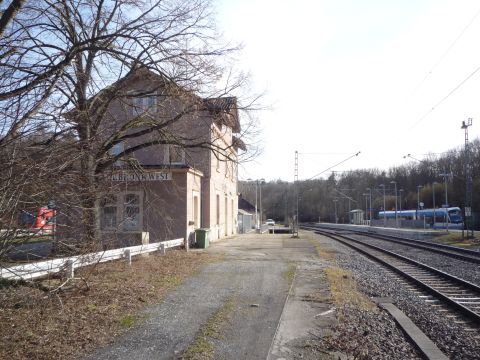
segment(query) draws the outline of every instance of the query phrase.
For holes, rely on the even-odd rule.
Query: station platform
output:
[[[395,228],[380,227],[376,226],[362,225],[345,224],[323,223],[315,223],[317,225],[327,228],[338,230],[344,230],[359,231],[367,233],[372,233],[384,235],[389,235],[405,237],[418,240],[424,240],[433,238],[439,236],[445,235],[452,231],[458,231],[458,230],[434,229],[417,229]]]

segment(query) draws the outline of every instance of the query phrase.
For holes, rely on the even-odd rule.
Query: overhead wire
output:
[[[479,66],[470,74],[456,86],[430,109],[418,120],[410,127],[409,126],[409,130],[411,130],[417,126],[429,115],[439,106],[446,100],[464,84],[480,70],[480,66]]]
[[[479,9],[469,22],[454,40],[431,68],[429,71],[422,80],[417,86],[414,91],[414,93],[418,90],[433,72],[440,64],[446,56],[450,53],[451,49],[452,49],[467,30],[473,23],[480,13],[480,9]]]
[[[317,177],[330,170],[337,166],[342,164],[354,157],[358,156],[361,152],[362,151],[358,151],[358,152],[349,157],[334,165],[311,177],[307,179],[307,181],[310,180],[315,179],[313,178]]]
[[[480,14],[480,8],[471,19],[468,23],[440,57],[425,76],[419,84],[415,89],[413,93],[415,93],[425,82],[428,78],[450,52],[456,44],[465,33],[475,20]],[[470,74],[456,86],[452,90],[433,106],[422,116],[412,125],[410,126],[408,130],[412,130],[417,126],[435,110],[439,106],[445,101],[465,83],[472,77],[480,70],[480,65]]]

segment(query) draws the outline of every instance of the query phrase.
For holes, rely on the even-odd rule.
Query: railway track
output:
[[[447,309],[451,309],[456,313],[460,313],[467,320],[474,322],[477,326],[480,325],[480,287],[474,284],[409,258],[364,242],[345,235],[317,229],[310,229],[318,233],[331,238],[344,244],[360,252],[383,265],[392,270],[402,277],[407,279],[428,294],[426,298],[431,302],[435,303],[439,302],[445,304]]]
[[[450,257],[468,262],[480,264],[480,251],[460,248],[458,247],[442,244],[438,244],[425,241],[405,238],[397,236],[368,233],[360,231],[355,231],[350,229],[344,231],[347,233],[352,233],[356,235],[367,236],[373,238],[409,246],[441,254]],[[304,229],[313,230],[331,231],[335,232],[335,230],[322,229],[320,226],[303,226]]]

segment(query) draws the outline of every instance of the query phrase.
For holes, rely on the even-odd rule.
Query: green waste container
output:
[[[198,247],[201,248],[207,248],[209,245],[209,233],[210,229],[200,228],[199,228],[195,230],[196,242]]]

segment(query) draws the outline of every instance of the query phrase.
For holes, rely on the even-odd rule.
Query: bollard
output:
[[[66,261],[66,275],[67,279],[71,279],[74,278],[74,261],[70,259]]]
[[[131,265],[132,263],[132,259],[131,250],[130,249],[126,249],[124,252],[124,257],[125,255],[128,265],[132,266]]]
[[[141,235],[141,239],[142,245],[148,245],[150,243],[149,238],[149,232],[142,232]],[[149,255],[149,253],[142,253],[141,256],[144,257],[148,257]]]
[[[166,253],[165,244],[161,243],[163,244],[160,244],[160,249],[161,255],[165,255]]]

